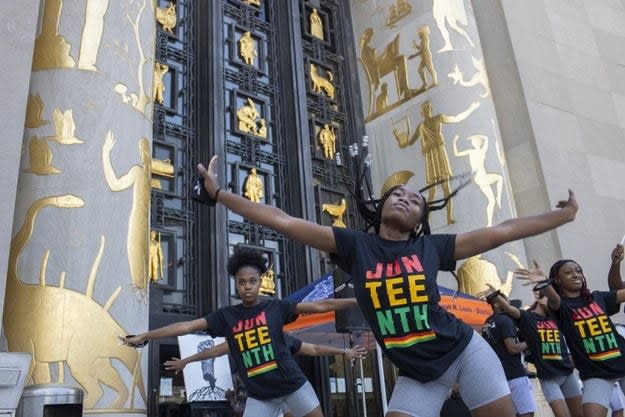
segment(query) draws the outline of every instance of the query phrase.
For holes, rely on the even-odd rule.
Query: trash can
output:
[[[38,384],[25,387],[18,407],[16,417],[82,417],[84,393],[82,389],[74,386],[61,384]]]

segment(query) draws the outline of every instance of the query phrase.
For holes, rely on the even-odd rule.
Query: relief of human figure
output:
[[[146,288],[149,275],[148,270],[149,247],[148,240],[148,230],[151,183],[151,156],[149,143],[146,138],[141,138],[139,142],[139,155],[141,159],[140,163],[131,167],[128,172],[118,177],[115,172],[110,159],[111,152],[116,142],[113,135],[109,130],[102,148],[102,160],[105,180],[112,191],[122,191],[132,187],[133,193],[132,206],[128,222],[127,245],[127,251],[131,280],[135,287],[141,290]]]
[[[501,201],[503,185],[503,176],[496,173],[489,173],[486,171],[485,164],[488,147],[488,138],[484,135],[478,135],[469,136],[467,140],[471,142],[473,148],[462,151],[459,151],[457,144],[460,135],[456,135],[453,140],[453,150],[456,157],[468,156],[470,165],[474,176],[474,181],[488,200],[486,211],[487,215],[487,226],[492,226],[495,204],[501,209]],[[496,195],[493,191],[492,187],[493,183],[496,187]]]
[[[430,46],[430,30],[427,25],[423,25],[418,30],[419,42],[413,40],[413,46],[416,50],[416,53],[409,56],[409,59],[419,56],[421,59],[418,69],[418,73],[422,83],[420,90],[424,90],[428,88],[426,77],[426,69],[430,76],[431,81],[430,87],[437,86],[438,82],[437,74],[434,68]]]
[[[89,70],[96,70],[96,61],[102,37],[104,25],[104,18],[109,4],[109,0],[88,0],[86,7],[85,21],[82,34],[80,53],[78,63],[78,68]]]
[[[244,196],[252,201],[257,203],[261,202],[264,197],[264,185],[261,176],[257,174],[256,168],[252,168],[249,174],[246,179],[244,187]]]
[[[409,138],[402,136],[395,136],[400,148],[405,148],[419,141],[421,146],[421,151],[425,162],[426,185],[429,186],[440,182],[444,197],[448,198],[451,194],[451,189],[449,181],[452,177],[452,173],[445,145],[445,139],[443,135],[442,128],[442,124],[458,123],[464,120],[474,111],[479,107],[479,102],[473,102],[468,109],[454,116],[442,114],[432,114],[432,104],[429,100],[424,102],[421,108],[423,119],[416,128],[414,134]],[[447,211],[447,224],[454,224],[453,211],[452,200],[449,201],[446,207]],[[428,189],[428,201],[434,201],[437,186]]]
[[[444,41],[444,45],[438,52],[450,51],[454,49],[451,41],[449,32],[446,25],[448,25],[465,38],[471,47],[475,46],[468,34],[460,25],[467,26],[468,23],[463,0],[433,0],[432,13]]]

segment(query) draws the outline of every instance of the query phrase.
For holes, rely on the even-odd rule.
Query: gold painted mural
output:
[[[58,365],[58,382],[64,382],[64,366],[68,367],[73,377],[87,393],[84,403],[86,411],[93,409],[103,395],[103,385],[108,387],[117,395],[110,409],[97,409],[101,412],[117,412],[121,411],[140,412],[146,410],[136,408],[134,402],[136,389],[146,405],[146,392],[140,365],[140,351],[128,348],[120,349],[116,337],[127,332],[109,315],[109,309],[122,289],[118,287],[103,306],[93,299],[95,281],[104,250],[105,238],[101,237],[99,250],[87,281],[87,287],[84,294],[64,287],[64,272],[60,278],[60,287],[51,286],[46,284],[46,269],[50,251],[46,251],[40,267],[39,284],[25,284],[20,277],[18,267],[21,254],[33,235],[36,217],[44,208],[73,209],[84,207],[83,198],[69,194],[41,198],[33,203],[25,214],[23,223],[13,238],[10,249],[3,325],[6,333],[10,351],[31,352],[33,360],[28,379],[37,384],[53,382],[50,367],[54,364]],[[112,363],[113,359],[121,362],[132,375],[131,387],[127,387]]]
[[[144,138],[139,140],[139,151],[140,163],[131,167],[125,174],[117,176],[111,162],[111,154],[116,142],[113,135],[109,130],[102,148],[102,159],[104,176],[110,189],[116,192],[125,190],[132,187],[133,196],[131,212],[129,216],[127,238],[127,251],[131,282],[139,290],[143,292],[147,291],[147,285],[149,277],[148,263],[149,253],[148,233],[151,179],[151,154],[148,140]]]

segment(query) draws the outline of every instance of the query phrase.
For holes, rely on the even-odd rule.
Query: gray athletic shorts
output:
[[[470,342],[441,377],[433,381],[422,383],[410,378],[401,376],[396,381],[388,407],[388,412],[399,412],[415,417],[439,417],[443,403],[448,398],[453,384],[458,382],[461,396],[468,408],[472,410],[492,402],[510,393],[500,361],[492,349],[484,339],[475,332]]]
[[[319,406],[319,401],[315,392],[308,380],[303,386],[294,392],[288,395],[267,400],[260,400],[248,397],[246,403],[243,417],[277,417],[281,410],[288,410],[297,417],[301,417],[309,413]]]
[[[532,384],[528,377],[524,376],[507,381],[510,389],[512,399],[517,415],[532,413],[536,411],[536,403],[534,397]]]
[[[594,378],[590,378],[583,381],[583,395],[582,400],[584,404],[589,403],[598,404],[606,408],[610,408],[610,403],[614,389],[614,385],[617,380]]]
[[[615,386],[613,390],[612,389],[612,394],[610,404],[610,408],[612,412],[624,410],[624,405],[622,396],[619,384],[615,384]]]
[[[582,395],[581,386],[579,379],[575,372],[573,372],[567,376],[559,376],[548,379],[539,379],[540,384],[545,398],[548,403],[558,400],[568,399]]]

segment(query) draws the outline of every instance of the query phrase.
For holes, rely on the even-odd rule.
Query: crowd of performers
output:
[[[439,417],[443,405],[454,388],[473,417],[511,417],[533,414],[533,400],[525,371],[499,359],[503,353],[514,358],[523,353],[535,364],[543,392],[557,417],[602,417],[607,415],[615,384],[625,378],[625,343],[611,319],[625,299],[625,292],[619,270],[624,251],[620,244],[613,252],[610,273],[610,291],[589,291],[580,266],[572,260],[557,261],[545,275],[536,264],[534,269],[516,271],[518,276],[535,286],[536,302],[528,311],[514,307],[494,288],[482,294],[497,312],[489,324],[484,337],[439,305],[440,296],[436,281],[438,271],[455,271],[456,261],[477,255],[509,242],[547,232],[574,220],[579,207],[573,191],[551,211],[536,215],[511,219],[497,225],[456,234],[431,234],[428,218],[431,212],[444,207],[457,190],[442,200],[428,202],[422,194],[427,188],[419,190],[406,185],[393,186],[379,200],[360,200],[359,211],[367,224],[367,231],[325,226],[292,216],[277,207],[254,202],[220,187],[216,173],[217,157],[213,157],[208,166],[198,165],[198,172],[210,204],[219,203],[251,222],[267,227],[305,245],[330,254],[334,263],[349,275],[354,288],[355,299],[332,299],[308,303],[259,298],[260,276],[266,269],[266,261],[261,254],[241,248],[230,257],[227,270],[234,280],[241,304],[223,307],[201,318],[174,324],[122,339],[126,345],[136,347],[151,339],[175,336],[202,330],[214,337],[225,337],[227,345],[220,348],[232,356],[235,369],[248,392],[243,417],[277,416],[288,410],[294,417],[324,417],[317,396],[293,357],[295,352],[305,353],[304,345],[293,341],[283,333],[283,325],[292,321],[301,313],[315,313],[359,306],[382,352],[399,370],[385,417]],[[343,354],[350,359],[363,357],[365,352],[357,346],[353,350],[312,354]],[[168,362],[171,369],[178,369],[196,357]]]

